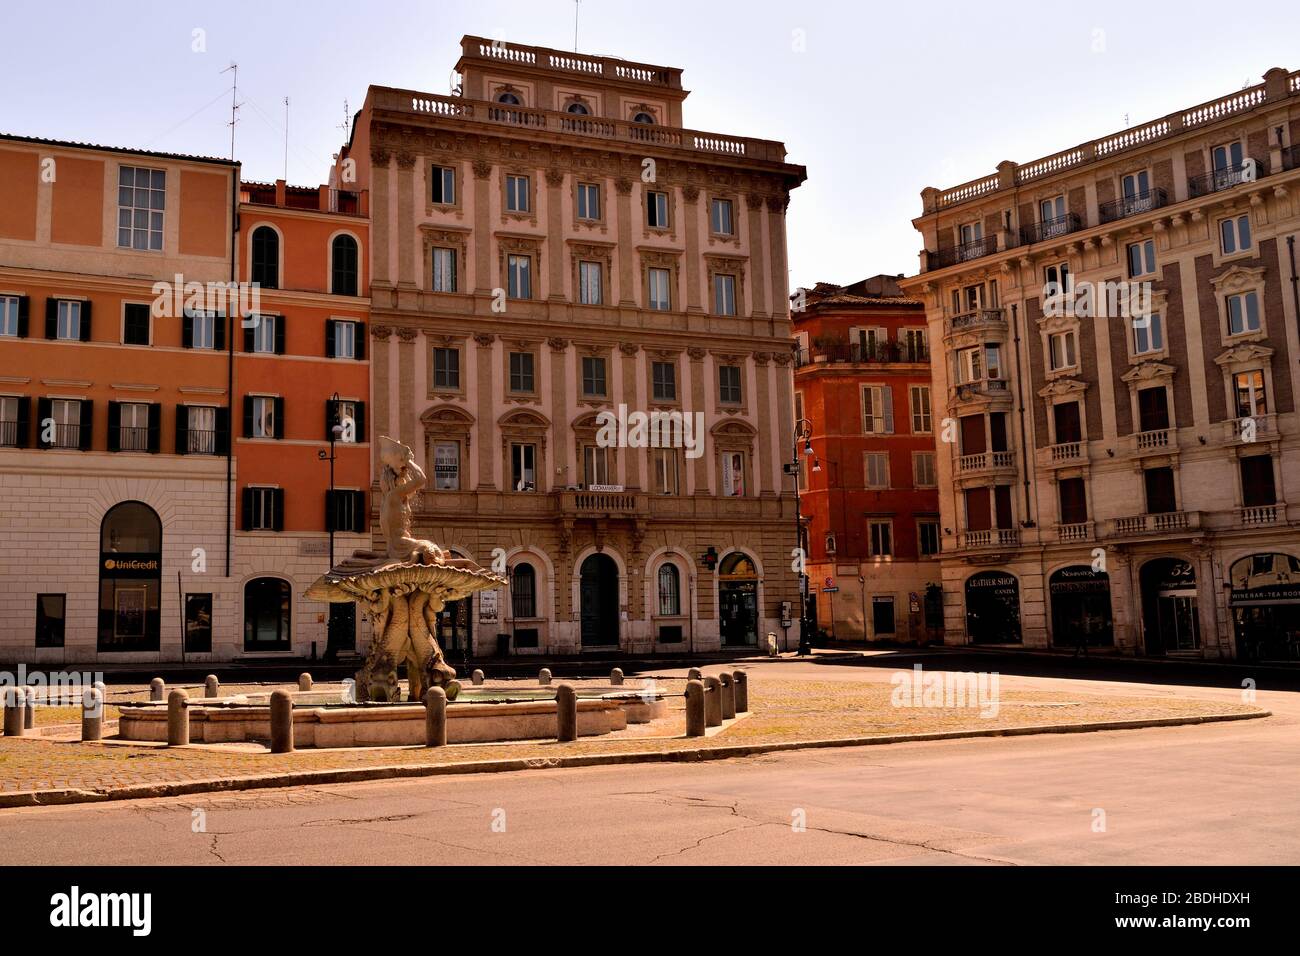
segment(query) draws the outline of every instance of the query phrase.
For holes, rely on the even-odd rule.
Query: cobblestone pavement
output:
[[[680,696],[670,697],[670,715],[648,727],[634,725],[626,733],[562,744],[546,741],[449,746],[445,748],[395,747],[338,750],[303,750],[287,755],[272,755],[261,745],[217,748],[199,745],[182,748],[109,743],[96,745],[46,737],[0,738],[0,792],[72,788],[89,790],[307,771],[505,759],[678,750],[844,738],[1184,717],[1255,712],[1260,708],[1196,688],[1157,689],[1108,686],[1041,690],[1031,681],[1004,681],[997,716],[982,716],[978,707],[893,707],[889,671],[842,667],[805,668],[793,663],[755,667],[749,671],[750,715],[708,738],[684,739],[684,705]],[[37,711],[41,725],[64,723],[74,735],[77,708],[45,708]],[[109,700],[147,699],[147,684],[109,687]],[[667,695],[681,695],[685,684],[679,673],[658,680]],[[223,686],[222,696],[253,690],[265,692],[281,684]],[[202,696],[202,685],[181,685],[193,696]],[[342,686],[318,684],[318,691]]]

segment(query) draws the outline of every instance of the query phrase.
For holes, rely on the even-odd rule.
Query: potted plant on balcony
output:
[[[832,359],[842,344],[840,337],[830,333],[822,333],[813,338],[813,362],[818,363],[826,363]]]

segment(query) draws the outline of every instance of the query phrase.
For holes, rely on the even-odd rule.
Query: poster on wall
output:
[[[485,590],[478,593],[479,605],[479,617],[482,622],[495,622],[498,617],[498,590]]]

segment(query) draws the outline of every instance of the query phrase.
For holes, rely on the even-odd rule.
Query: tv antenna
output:
[[[232,81],[231,119],[229,123],[231,130],[231,160],[234,161],[235,157],[235,127],[238,121],[237,112],[241,105],[237,100],[237,63],[232,61],[229,67],[221,72],[232,72],[233,76]]]
[[[289,139],[289,112],[290,100],[288,96],[284,97],[285,115],[284,163],[284,178],[287,183]]]
[[[342,131],[345,141],[348,136],[351,124],[349,101],[345,98],[343,106],[343,121],[338,128]]]

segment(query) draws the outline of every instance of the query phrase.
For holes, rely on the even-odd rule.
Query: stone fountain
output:
[[[373,634],[367,660],[356,676],[356,701],[396,702],[401,699],[396,667],[406,664],[410,701],[421,701],[429,687],[442,687],[453,700],[461,688],[454,669],[446,662],[436,639],[436,616],[446,603],[507,583],[504,577],[465,559],[457,559],[433,542],[411,537],[412,500],[428,481],[409,446],[386,436],[380,438],[381,487],[380,522],[386,541],[386,552],[358,551],[316,580],[304,594],[309,599],[330,602],[355,602],[370,618]]]

